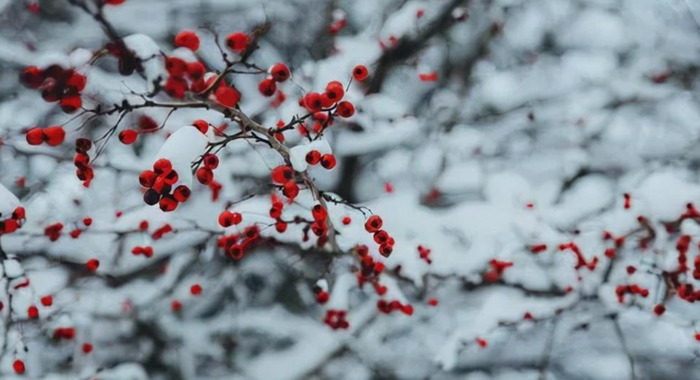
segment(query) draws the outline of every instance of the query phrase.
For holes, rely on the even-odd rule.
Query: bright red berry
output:
[[[272,78],[265,78],[259,83],[258,88],[259,92],[263,95],[267,97],[273,96],[276,90],[277,90],[275,82]]]
[[[18,374],[24,374],[26,369],[25,366],[24,362],[21,360],[18,359],[13,362],[13,370]]]
[[[202,291],[202,287],[198,284],[195,284],[190,287],[190,291],[192,295],[200,295]]]
[[[336,160],[334,155],[330,154],[325,154],[321,156],[321,160],[320,160],[322,167],[329,170],[334,168],[336,164]]]
[[[373,233],[378,232],[381,228],[383,224],[383,221],[381,217],[377,215],[371,215],[367,220],[365,224],[365,228],[367,232]]]
[[[242,217],[240,213],[236,212],[231,212],[225,209],[219,216],[218,220],[219,224],[223,227],[228,227],[232,225],[237,225],[242,221]]]
[[[43,143],[44,139],[44,134],[41,128],[37,127],[34,127],[26,132],[26,141],[31,145],[39,145]]]
[[[55,146],[59,145],[64,142],[65,136],[65,132],[63,128],[59,126],[50,126],[43,130],[44,137],[47,144],[51,146]]]
[[[50,295],[46,295],[48,296],[41,297],[40,301],[43,306],[47,307],[52,306],[53,302],[53,297]]]
[[[196,176],[198,181],[202,184],[206,185],[211,183],[213,180],[214,176],[212,170],[206,167],[200,167],[196,172]]]
[[[175,36],[175,46],[180,47],[184,47],[192,51],[197,51],[199,47],[200,43],[199,38],[195,32],[188,30],[184,30],[180,32]]]
[[[362,65],[358,65],[356,66],[355,66],[352,72],[353,77],[358,81],[363,81],[367,78],[368,74],[368,70],[366,66]]]
[[[126,145],[129,145],[135,142],[137,138],[138,134],[136,130],[130,129],[125,129],[120,132],[118,137],[120,141],[121,142]]]
[[[36,319],[39,317],[39,313],[38,309],[35,305],[31,305],[27,310],[27,312],[28,318],[32,319]]]
[[[94,259],[89,259],[86,263],[86,268],[92,272],[95,272],[98,268],[100,264],[99,260],[92,258]]]
[[[229,49],[233,50],[235,52],[239,53],[243,52],[246,48],[248,44],[248,36],[244,33],[240,32],[236,32],[229,35],[226,39],[226,43]]]
[[[271,173],[271,177],[273,182],[279,184],[283,184],[289,181],[294,179],[294,171],[291,167],[282,165],[284,166],[279,166],[273,169]]]
[[[281,63],[277,63],[270,68],[270,74],[276,82],[283,82],[287,80],[290,76],[290,70],[285,64]]]
[[[338,104],[336,111],[338,115],[344,118],[348,118],[355,114],[355,108],[353,104],[347,101],[343,101]]]
[[[89,354],[93,349],[93,345],[89,343],[84,343],[82,346],[82,350],[84,354]]]
[[[305,157],[306,162],[311,165],[315,165],[319,163],[321,159],[321,154],[319,151],[315,150],[310,150]]]

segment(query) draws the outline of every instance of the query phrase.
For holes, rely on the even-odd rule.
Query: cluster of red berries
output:
[[[345,94],[344,86],[338,81],[332,81],[327,84],[324,93],[312,92],[305,95],[300,101],[300,105],[307,109],[309,112],[314,113],[331,110],[335,106],[335,114],[344,118],[349,118],[355,113],[355,107],[350,101],[341,101]],[[331,119],[326,120],[326,123],[330,124]]]
[[[196,93],[200,93],[206,90],[209,86],[217,78],[211,77],[209,84],[204,78],[207,70],[205,66],[199,61],[188,62],[183,59],[172,56],[168,56],[165,61],[165,68],[169,75],[164,85],[164,89],[167,94],[174,98],[180,99],[184,98],[186,92],[189,90]]]
[[[214,175],[213,170],[217,168],[219,164],[219,160],[217,156],[213,154],[205,154],[202,158],[202,166],[196,171],[195,175],[197,179],[201,184],[206,185],[210,185],[214,179]]]
[[[397,300],[388,301],[381,299],[377,301],[377,307],[379,311],[385,314],[389,314],[395,311],[400,311],[409,316],[413,314],[414,310],[412,304],[403,304]]]
[[[334,168],[336,164],[336,159],[334,155],[330,153],[322,154],[317,150],[312,150],[307,153],[305,157],[305,161],[310,165],[316,165],[320,163],[323,168],[330,170]]]
[[[41,145],[43,142],[50,146],[57,146],[63,143],[66,134],[64,129],[60,126],[50,126],[45,128],[35,127],[27,130],[25,134],[26,140],[30,145]]]
[[[686,234],[680,236],[676,244],[676,249],[678,252],[678,263],[679,265],[677,271],[679,273],[684,273],[688,270],[687,259],[687,255],[691,241],[691,236]]]
[[[79,180],[83,181],[83,186],[88,187],[94,177],[94,169],[90,163],[90,159],[88,152],[92,147],[92,140],[85,138],[78,138],[76,141],[76,153],[74,157],[74,164],[76,167],[76,175]]]
[[[139,255],[143,255],[148,258],[152,257],[154,253],[153,248],[150,246],[136,246],[132,248],[131,253],[136,256]]]
[[[47,102],[59,102],[62,110],[67,113],[71,113],[82,106],[81,92],[84,90],[86,83],[86,77],[72,69],[65,69],[58,65],[52,65],[44,69],[34,66],[27,67],[20,73],[20,82],[26,87],[40,90],[42,94],[42,98]]]
[[[224,250],[228,256],[235,260],[239,260],[243,258],[245,254],[245,250],[260,239],[260,231],[257,225],[252,225],[245,227],[242,233],[222,236],[218,240],[218,246]],[[227,220],[231,217],[227,215],[225,218]]]
[[[577,270],[585,267],[592,271],[596,268],[598,261],[599,261],[596,255],[590,262],[586,262],[585,258],[582,253],[578,245],[573,242],[563,243],[558,246],[559,251],[570,250],[576,255],[577,261],[575,268]]]
[[[486,282],[492,283],[500,280],[505,270],[506,269],[513,266],[512,262],[493,259],[489,261],[491,269],[484,273],[483,277]]]
[[[277,91],[277,83],[281,83],[285,81],[290,78],[290,70],[285,64],[281,63],[277,63],[269,69],[269,75],[261,81],[259,82],[258,87],[259,92],[264,96],[269,97],[274,95]]]
[[[309,227],[313,234],[317,236],[317,246],[322,247],[327,243],[328,239],[328,225],[327,221],[328,215],[327,209],[321,204],[316,204],[311,209],[313,221],[309,226]]]
[[[53,334],[53,338],[58,340],[63,339],[71,340],[75,338],[76,332],[74,327],[59,327],[55,329]]]
[[[343,329],[349,329],[349,323],[346,319],[347,315],[347,311],[343,310],[330,309],[326,311],[325,319],[322,321],[334,330]]]
[[[294,199],[298,196],[299,192],[299,187],[296,182],[294,170],[289,166],[284,165],[276,167],[272,170],[271,175],[272,182],[278,185],[282,185],[282,192],[285,197],[287,197],[289,202],[293,202]]]
[[[423,260],[428,264],[432,264],[432,259],[430,258],[431,250],[428,248],[421,245],[418,245],[417,249],[419,254],[419,257]]]
[[[158,228],[152,233],[151,238],[154,240],[158,240],[163,237],[163,235],[174,231],[172,226],[168,223],[167,223],[162,226]],[[148,226],[148,222],[146,221],[142,221],[140,225],[140,229],[143,231],[147,230]]]
[[[15,208],[10,217],[0,221],[0,236],[14,232],[21,227],[25,219],[25,209],[20,206]],[[0,218],[3,216],[0,212]]]
[[[51,242],[55,241],[59,239],[64,226],[61,222],[56,222],[45,227],[44,231],[44,235],[48,237]]]
[[[373,234],[374,241],[379,245],[379,253],[385,257],[389,257],[392,252],[395,241],[386,231],[381,229],[383,222],[380,216],[376,215],[371,215],[365,223],[365,230],[368,232]]]
[[[649,290],[638,285],[634,284],[628,285],[618,285],[615,290],[617,298],[619,303],[624,303],[624,298],[626,294],[639,295],[645,298],[649,295]]]
[[[174,40],[175,46],[187,48],[193,52],[195,52],[199,49],[200,42],[199,38],[195,32],[188,30],[183,30],[176,35]]]
[[[269,214],[271,218],[275,219],[275,227],[276,231],[280,233],[284,233],[287,229],[288,223],[281,219],[282,213],[284,206],[284,204],[275,193],[271,193],[271,207],[269,211]]]
[[[153,166],[153,170],[145,170],[139,174],[139,178],[140,184],[147,189],[144,193],[143,199],[146,204],[151,205],[159,204],[160,210],[168,212],[175,210],[179,203],[185,202],[189,197],[191,193],[190,189],[185,185],[180,185],[173,189],[171,188],[179,179],[177,172],[173,170],[171,162],[167,159],[161,158],[156,161]]]
[[[360,262],[360,269],[356,274],[359,288],[364,287],[364,284],[369,282],[373,284],[374,288],[378,295],[384,295],[388,289],[384,286],[380,285],[378,278],[380,274],[385,270],[385,264],[379,261],[375,261],[369,253],[369,248],[365,245],[356,245],[353,250]]]
[[[695,290],[693,284],[688,283],[684,283],[677,286],[676,290],[679,297],[684,300],[691,303],[695,302],[696,300],[700,300],[700,290]]]

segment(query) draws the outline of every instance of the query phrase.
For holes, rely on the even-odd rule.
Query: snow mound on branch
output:
[[[143,34],[132,34],[123,39],[124,43],[141,61],[148,84],[148,90],[152,92],[155,88],[155,84],[168,76],[165,68],[164,61],[159,48],[155,41],[151,38]]]
[[[159,159],[163,158],[168,159],[171,163],[173,168],[177,173],[179,177],[178,184],[184,184],[190,188],[192,185],[192,179],[191,163],[203,154],[208,142],[208,138],[199,131],[199,130],[192,126],[184,126],[173,133],[164,143],[155,157],[154,162]]]

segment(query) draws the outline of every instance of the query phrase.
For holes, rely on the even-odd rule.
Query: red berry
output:
[[[244,33],[240,32],[236,32],[229,35],[226,39],[226,43],[229,49],[233,50],[235,52],[239,53],[243,52],[246,48],[248,44],[248,36]]]
[[[357,65],[353,70],[352,74],[354,78],[358,81],[363,81],[367,78],[368,74],[368,70],[366,66],[362,65]]]
[[[174,312],[178,312],[181,311],[182,307],[182,303],[177,300],[173,300],[172,302],[171,300],[171,308]]]
[[[438,300],[434,298],[432,298],[428,300],[428,304],[431,306],[437,306],[438,302]]]
[[[213,154],[205,154],[203,158],[203,163],[206,168],[212,169],[212,170],[217,168],[219,164],[219,160],[217,156]]]
[[[310,150],[305,157],[307,163],[311,165],[315,165],[319,163],[321,159],[321,154],[319,151],[315,150]]]
[[[99,260],[93,258],[88,260],[85,265],[86,265],[87,269],[93,272],[95,272],[98,268],[100,264]]]
[[[192,125],[198,129],[201,133],[206,134],[209,128],[209,125],[207,121],[200,119],[193,121]]]
[[[84,343],[82,346],[82,350],[84,354],[89,354],[93,349],[93,345],[89,343]]]
[[[39,317],[39,313],[38,309],[35,305],[31,305],[27,310],[27,314],[30,319],[36,319]]]
[[[169,212],[175,210],[178,204],[178,201],[173,197],[169,195],[165,195],[160,199],[159,203],[159,207],[161,210],[165,212]]]
[[[205,66],[200,62],[192,62],[187,64],[187,73],[193,81],[197,81],[201,80],[206,72]],[[201,92],[196,90],[196,86],[192,85],[191,89],[196,92]]]
[[[290,72],[289,68],[284,64],[282,63],[278,63],[274,65],[273,65],[270,70],[270,74],[276,82],[283,82],[287,80],[290,76]]]
[[[317,204],[312,207],[312,215],[314,220],[317,221],[325,221],[328,215],[326,208],[324,207],[320,204]]]
[[[344,94],[344,90],[342,84],[334,81],[328,84],[325,91],[325,96],[332,102],[331,104],[335,103],[339,101],[343,98]]]
[[[192,51],[197,51],[200,45],[200,41],[196,33],[189,30],[185,30],[178,33],[175,37],[175,46],[180,47],[184,47]]]
[[[355,109],[353,104],[347,101],[343,101],[338,104],[336,111],[338,115],[344,118],[348,118],[352,116],[355,112]]]
[[[383,224],[383,221],[380,216],[376,215],[371,215],[367,220],[365,224],[365,228],[367,232],[373,233],[378,232],[381,228]]]
[[[42,296],[40,300],[42,305],[48,307],[52,305],[53,305],[53,297],[51,296]]]
[[[161,175],[169,173],[172,169],[172,164],[169,159],[161,158],[154,162],[153,167],[156,174]]]
[[[654,306],[653,311],[657,316],[659,316],[663,315],[666,310],[665,306],[662,304],[658,304]]]
[[[25,366],[24,362],[21,360],[18,359],[13,362],[13,370],[18,374],[24,374],[26,369]]]
[[[240,99],[240,94],[234,89],[230,87],[221,85],[216,89],[215,94],[216,100],[222,105],[231,108],[235,107]]]
[[[206,167],[200,167],[196,172],[196,176],[198,181],[202,184],[206,185],[211,183],[213,179],[214,176],[212,170]]]
[[[73,72],[66,82],[66,86],[70,89],[69,90],[75,93],[79,93],[84,90],[87,80],[85,76],[76,72]]]
[[[68,96],[61,99],[60,102],[61,109],[66,113],[71,113],[75,111],[82,106],[82,101],[80,95],[74,95],[72,96]]]
[[[285,222],[280,221],[276,222],[275,227],[276,231],[280,233],[284,233],[286,230],[288,226],[289,225]]]
[[[26,132],[26,141],[31,145],[39,145],[43,143],[44,139],[44,134],[41,128],[37,127],[34,127]]]
[[[289,181],[294,179],[294,171],[291,167],[282,165],[284,166],[279,166],[273,169],[271,173],[271,177],[273,182],[279,184],[283,184]]]
[[[232,225],[237,225],[242,221],[242,217],[240,213],[235,212],[235,213],[225,210],[219,215],[218,222],[222,227],[228,227]]]
[[[83,224],[87,227],[91,225],[92,223],[92,218],[90,217],[85,217],[82,222],[83,222]]]
[[[289,199],[290,201],[296,198],[299,192],[299,188],[297,184],[292,180],[290,180],[283,185],[283,190],[282,188],[283,195]]]
[[[313,92],[304,96],[303,101],[304,106],[311,112],[316,112],[320,111],[323,107],[323,103],[321,94]]]
[[[351,222],[351,218],[348,216],[346,216],[342,218],[342,224],[345,225],[349,225]]]
[[[64,142],[65,136],[65,132],[63,128],[59,126],[50,126],[43,130],[44,137],[48,145],[53,146],[59,145]]]
[[[325,154],[321,156],[321,164],[324,168],[329,170],[334,168],[336,164],[336,160],[334,156],[331,154]]]
[[[126,129],[120,132],[118,137],[121,142],[126,145],[129,145],[135,142],[137,138],[138,134],[135,130],[131,129]]]
[[[275,92],[277,88],[274,80],[270,78],[266,78],[261,81],[258,86],[258,89],[261,94],[267,97],[274,95]]]
[[[202,291],[202,287],[198,284],[195,284],[191,286],[190,291],[192,295],[200,295]]]
[[[173,192],[173,196],[177,202],[182,203],[186,201],[188,201],[187,200],[191,194],[191,190],[185,185],[179,185]]]
[[[153,186],[157,177],[157,174],[153,171],[149,170],[145,170],[140,173],[139,177],[139,181],[142,186],[145,187],[149,188]]]
[[[35,89],[41,86],[44,79],[43,71],[39,68],[35,66],[29,66],[22,71],[20,75],[20,82],[25,86],[29,88]]]

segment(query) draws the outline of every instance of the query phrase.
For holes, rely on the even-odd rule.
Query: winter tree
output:
[[[700,299],[700,155],[694,149],[700,138],[700,4],[691,0],[0,0],[0,377],[41,379],[430,380],[485,379],[700,379],[700,310],[693,302]]]

